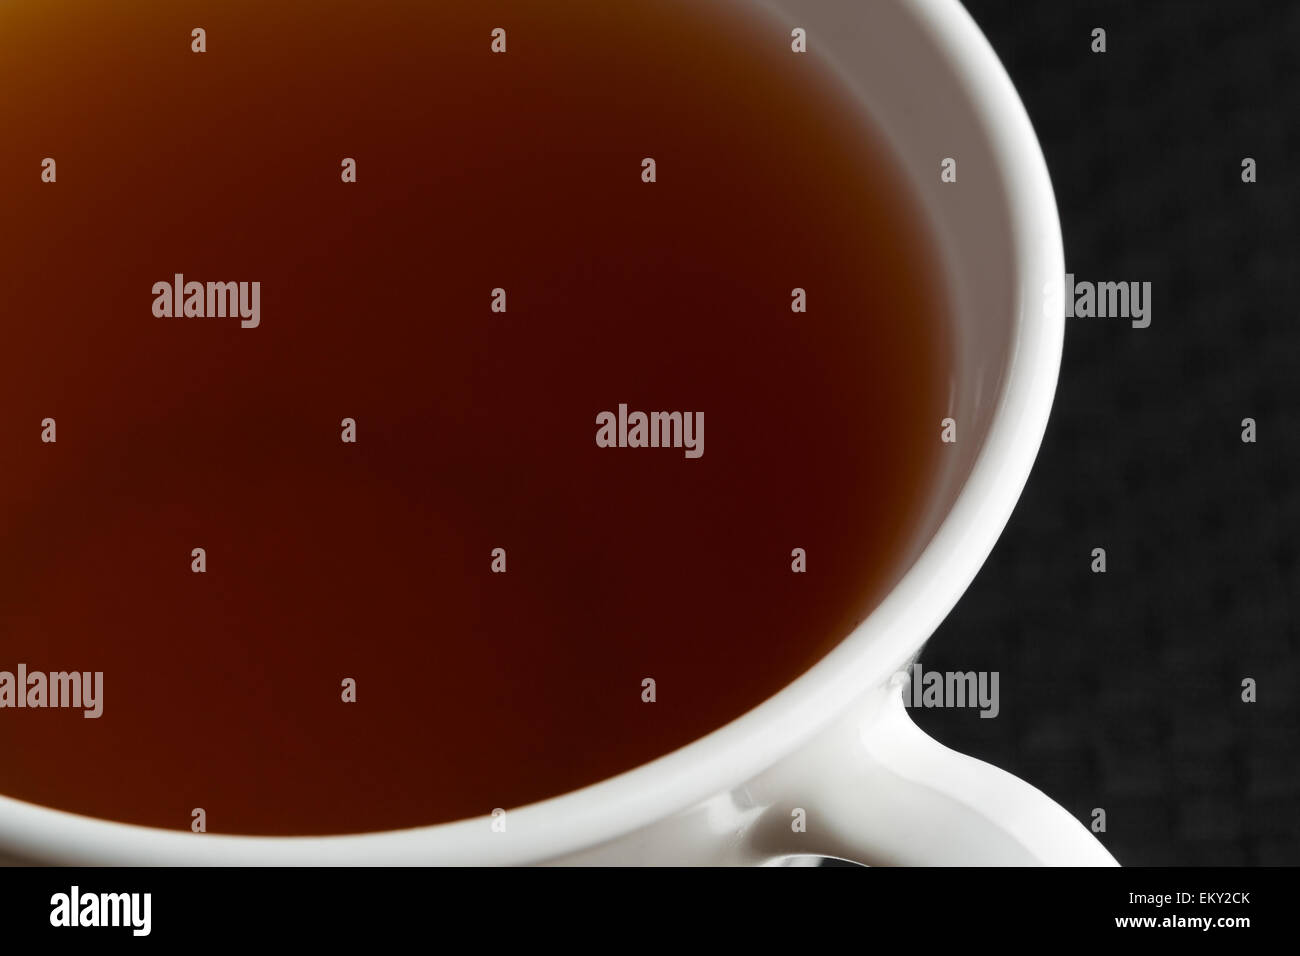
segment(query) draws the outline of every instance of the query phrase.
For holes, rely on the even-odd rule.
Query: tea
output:
[[[781,690],[844,638],[894,584],[936,478],[951,359],[939,271],[918,207],[883,141],[816,53],[792,50],[791,28],[749,3],[287,3],[62,3],[7,3],[0,10],[0,253],[6,265],[5,343],[0,348],[0,669],[15,676],[0,716],[0,794],[83,814],[170,828],[253,834],[342,834],[445,822],[552,797],[637,766],[705,735]],[[31,697],[33,673],[97,689],[99,716]]]

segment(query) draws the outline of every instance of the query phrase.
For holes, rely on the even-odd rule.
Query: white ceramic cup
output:
[[[996,768],[950,751],[921,732],[906,715],[896,674],[906,668],[973,578],[995,543],[1025,483],[1043,435],[1058,375],[1063,335],[1063,248],[1053,194],[1043,157],[1022,104],[989,44],[957,0],[750,0],[755,14],[783,30],[804,27],[810,52],[827,60],[893,145],[939,237],[956,325],[958,353],[949,413],[958,422],[958,442],[946,448],[947,472],[900,581],[874,613],[817,665],[762,705],[687,747],[605,782],[506,813],[504,831],[487,817],[394,832],[319,838],[241,837],[159,830],[100,821],[0,797],[0,852],[13,860],[101,864],[279,864],[760,863],[821,854],[872,864],[1114,864],[1114,860],[1084,826],[1038,790]],[[940,183],[940,164],[945,157],[958,160],[958,182]],[[803,810],[804,831],[792,826],[796,810]]]

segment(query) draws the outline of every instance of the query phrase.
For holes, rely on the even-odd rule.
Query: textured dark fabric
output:
[[[1297,627],[1297,403],[1300,374],[1298,135],[1300,131],[1300,3],[1265,0],[1060,3],[1055,0],[966,0],[1019,89],[1044,148],[1062,217],[1067,267],[1080,280],[1153,282],[1151,327],[1137,330],[1121,319],[1068,319],[1061,381],[1044,446],[1019,506],[985,567],[922,655],[926,670],[999,670],[1002,715],[990,721],[973,710],[914,711],[919,725],[951,747],[987,760],[1039,786],[1086,823],[1097,806],[1107,811],[1103,841],[1124,865],[1300,864],[1300,708]],[[1092,548],[1106,548],[1108,573],[1090,572]],[[1258,421],[1258,443],[1241,443],[1241,419]],[[1108,53],[1090,52],[1092,28],[1106,29]],[[1258,703],[1240,701],[1244,677],[1258,680]],[[1245,156],[1258,162],[1258,183],[1240,181]]]

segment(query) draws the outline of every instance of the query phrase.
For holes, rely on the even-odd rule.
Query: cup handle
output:
[[[899,683],[877,692],[848,719],[839,722],[752,783],[750,796],[768,807],[752,834],[751,852],[770,861],[794,855],[813,854],[873,865],[1022,865],[1115,866],[1119,864],[1086,827],[1038,789],[1000,769],[947,748],[923,732],[908,716]]]

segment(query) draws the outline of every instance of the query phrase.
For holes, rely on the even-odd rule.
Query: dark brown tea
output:
[[[551,797],[629,769],[697,739],[777,693],[846,636],[890,588],[935,482],[951,357],[936,266],[915,205],[886,148],[816,53],[792,51],[791,28],[746,3],[652,2],[72,2],[0,4],[0,257],[4,275],[0,391],[0,794],[102,818],[188,830],[199,807],[213,833],[322,834],[401,828],[471,817]]]

